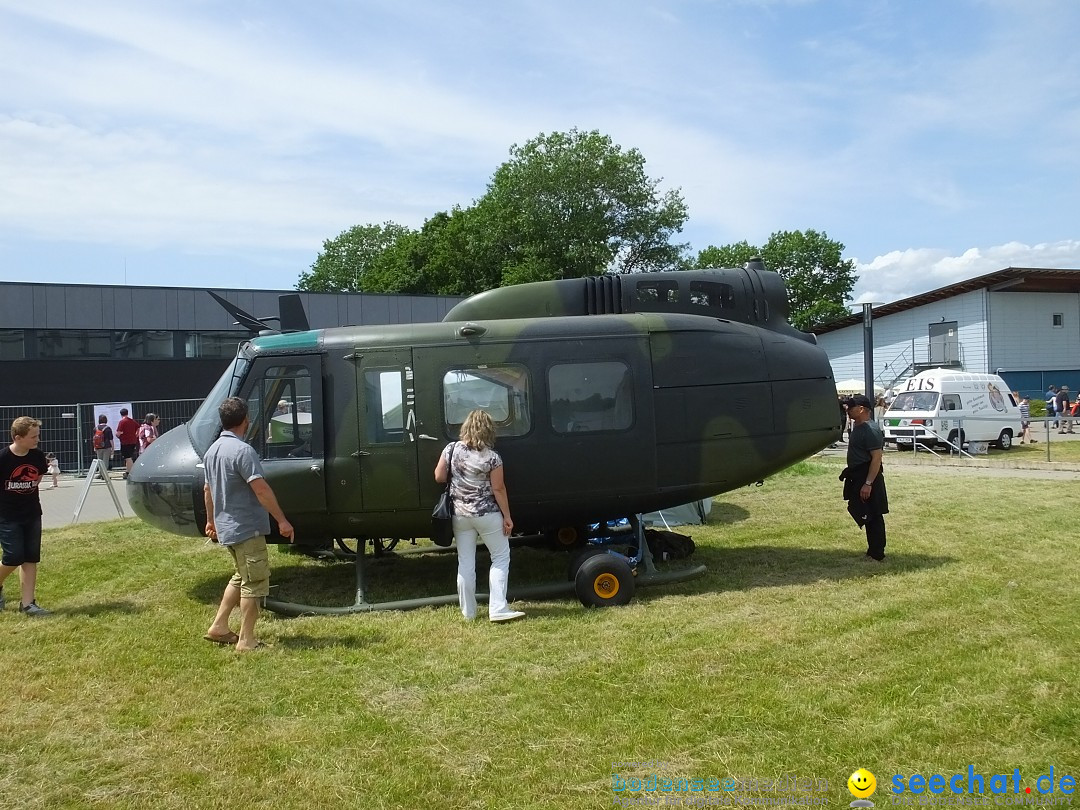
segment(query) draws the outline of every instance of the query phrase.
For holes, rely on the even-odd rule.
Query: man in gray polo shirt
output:
[[[265,479],[258,454],[244,439],[249,425],[247,405],[241,398],[232,397],[225,400],[218,408],[223,431],[204,456],[205,475],[204,500],[207,513],[206,536],[228,548],[234,559],[235,571],[226,588],[215,618],[204,637],[214,643],[235,644],[238,652],[251,651],[263,645],[255,638],[254,630],[262,599],[269,595],[269,566],[265,536],[270,532],[269,517],[275,518],[280,536],[292,541],[293,528],[284,515],[271,488]],[[228,619],[238,605],[241,613],[240,634],[232,633]]]

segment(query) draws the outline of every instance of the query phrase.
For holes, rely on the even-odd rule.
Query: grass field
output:
[[[338,808],[601,808],[636,794],[613,790],[613,778],[739,779],[738,796],[814,796],[835,807],[848,805],[847,776],[861,766],[877,774],[877,807],[884,806],[892,774],[1021,773],[1026,788],[1041,774],[1080,776],[1079,588],[1074,550],[1075,483],[1029,479],[951,477],[921,469],[890,468],[889,558],[881,565],[864,560],[865,542],[839,501],[838,463],[813,462],[717,499],[708,526],[692,529],[707,576],[681,585],[642,590],[626,609],[587,610],[570,600],[526,603],[527,619],[510,625],[465,624],[454,607],[348,617],[262,618],[259,632],[273,647],[244,656],[201,640],[228,575],[227,555],[218,548],[158,533],[133,520],[47,532],[38,599],[58,615],[30,621],[9,608],[0,617],[0,657],[7,697],[0,718],[0,808]],[[328,604],[351,602],[352,568],[271,552],[279,597]],[[381,599],[426,583],[431,592],[453,590],[453,558],[425,555],[377,565]],[[562,573],[566,559],[528,549],[514,552],[511,584]],[[820,779],[821,791],[790,794],[765,779]]]

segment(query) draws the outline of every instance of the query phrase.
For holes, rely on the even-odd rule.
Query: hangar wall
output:
[[[37,405],[202,398],[222,374],[240,342],[251,336],[204,290],[194,288],[0,282],[0,405]],[[461,297],[334,293],[300,293],[311,328],[439,321]],[[296,291],[214,289],[216,293],[256,317],[278,316],[278,296]]]

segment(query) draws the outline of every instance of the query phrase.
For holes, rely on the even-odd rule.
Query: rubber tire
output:
[[[1002,431],[996,444],[1002,450],[1009,450],[1012,446],[1012,433],[1010,430],[1006,429]]]
[[[567,579],[572,582],[576,580],[577,573],[586,560],[592,557],[603,554],[607,554],[606,548],[594,545],[585,548],[572,557],[567,569]]]
[[[629,603],[634,596],[635,584],[633,573],[628,563],[621,557],[607,553],[600,555],[594,555],[585,560],[577,572],[574,582],[576,595],[585,607],[596,607],[622,606]]]
[[[583,547],[587,540],[587,528],[583,525],[569,525],[545,531],[545,536],[552,547],[558,550],[573,550]]]
[[[966,439],[966,434],[962,431],[957,431],[953,430],[948,436],[948,443],[957,445],[959,449],[962,449]]]

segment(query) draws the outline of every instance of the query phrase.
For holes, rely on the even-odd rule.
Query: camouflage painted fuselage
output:
[[[243,346],[238,360],[189,425],[165,434],[138,460],[129,479],[129,498],[140,517],[170,531],[199,535],[204,522],[201,458],[215,435],[217,405],[227,394],[245,397],[252,406],[253,445],[263,448],[266,473],[301,542],[319,542],[328,537],[426,537],[439,486],[432,477],[440,451],[455,438],[465,406],[488,406],[501,427],[496,449],[502,454],[512,514],[519,529],[538,529],[603,520],[680,504],[757,481],[821,449],[839,436],[836,394],[828,359],[812,338],[787,324],[783,285],[776,274],[752,269],[682,272],[541,283],[492,291],[462,302],[440,323],[337,328],[256,338]],[[300,400],[309,416],[291,421],[295,442],[274,450],[274,406],[285,393],[309,386]],[[612,378],[611,391],[587,397],[572,392],[603,384],[605,374]]]

